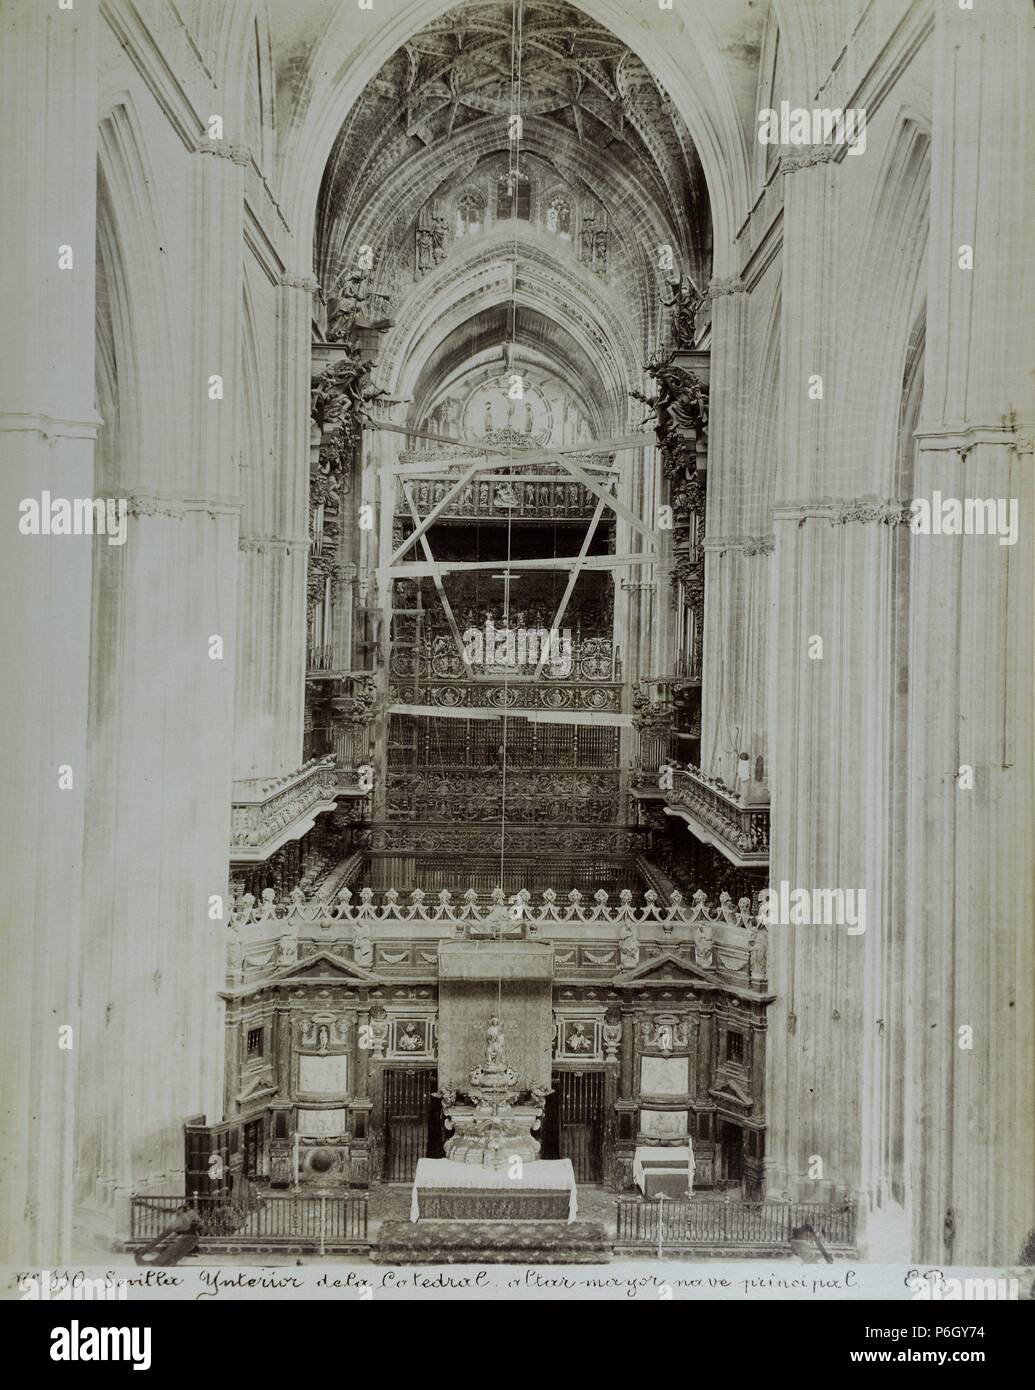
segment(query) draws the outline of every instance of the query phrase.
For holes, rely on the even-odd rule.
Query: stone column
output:
[[[0,185],[5,190],[4,254],[0,261],[0,293],[9,327],[0,344],[0,527],[0,581],[4,614],[0,698],[7,730],[0,761],[6,906],[5,1004],[0,1021],[4,1048],[3,1151],[0,1220],[9,1260],[26,1266],[51,1265],[70,1256],[77,1093],[81,1017],[77,1002],[82,925],[82,843],[87,780],[86,727],[92,550],[97,543],[86,537],[25,535],[19,532],[20,502],[50,492],[54,498],[90,498],[94,492],[94,307],[97,134],[96,55],[97,5],[83,0],[70,12],[29,0],[10,0],[0,16],[0,105],[5,136],[0,144]],[[59,269],[61,247],[71,247],[72,268]],[[73,778],[66,791],[58,785],[61,767]]]
[[[926,378],[916,471],[916,498],[1016,499],[1017,541],[1009,546],[990,535],[916,535],[911,538],[914,616],[910,649],[909,976],[912,994],[913,1236],[916,1257],[959,1264],[1014,1263],[1023,1238],[1034,1225],[1035,1156],[1031,1123],[1035,1013],[1032,938],[1032,465],[1033,403],[1028,345],[1035,316],[1029,234],[1032,221],[1030,156],[1025,148],[1030,107],[1031,8],[1017,0],[966,10],[936,7]],[[973,246],[973,269],[959,268],[962,245]]]
[[[90,714],[90,815],[86,833],[88,933],[83,985],[84,1042],[79,1160],[87,1198],[113,1238],[123,1234],[131,1191],[182,1191],[184,1119],[199,1113],[218,1122],[223,1106],[224,1026],[218,992],[225,980],[226,891],[231,798],[239,503],[236,438],[243,229],[243,155],[233,147],[203,140],[191,160],[192,197],[184,219],[193,236],[193,294],[151,306],[132,295],[119,349],[129,357],[176,316],[188,345],[186,397],[166,412],[170,383],[145,370],[136,372],[140,420],[173,422],[147,435],[147,450],[130,449],[116,431],[106,448],[106,470],[129,501],[128,539],[121,549],[101,548],[94,588]],[[156,250],[138,240],[111,274],[136,275]],[[222,377],[222,400],[211,395],[211,377]]]
[[[755,748],[765,749],[766,713],[764,694],[768,586],[768,569],[757,539],[770,527],[758,481],[773,462],[750,456],[746,428],[750,401],[749,303],[744,282],[734,277],[712,281],[707,292],[712,306],[708,447],[709,461],[704,542],[706,610],[702,660],[701,726],[701,769],[734,785],[738,751],[751,751],[754,770]]]
[[[622,1023],[622,1035],[619,1054],[620,1062],[618,1090],[618,1099],[629,1100],[637,1093],[637,1080],[635,1076],[635,1049],[637,1020],[638,1016],[634,1007],[630,1004],[623,1002],[620,1007]]]
[[[257,483],[254,494],[243,497],[239,567],[240,577],[234,765],[234,778],[272,777],[289,773],[301,766],[306,650],[306,579],[309,515],[309,434],[311,297],[317,283],[310,276],[282,275],[277,301],[276,407],[274,413],[274,452],[271,460],[248,460]],[[277,471],[277,486],[266,491],[260,471],[271,466]]]
[[[839,168],[826,148],[784,156],[781,346],[782,439],[775,523],[775,545],[770,674],[772,789],[770,884],[802,889],[868,887],[857,849],[871,837],[841,835],[839,826],[868,824],[866,756],[879,760],[879,744],[868,743],[859,708],[881,678],[870,651],[880,598],[874,591],[880,560],[876,525],[855,524],[822,497],[852,484],[837,474],[831,414],[839,333],[836,314]],[[808,1175],[821,1159],[823,1176],[853,1190],[861,1178],[859,975],[865,937],[847,937],[843,927],[778,925],[770,930],[770,984],[777,997],[770,1014],[769,1117],[772,1126],[766,1166],[769,1191],[807,1198],[820,1192]]]

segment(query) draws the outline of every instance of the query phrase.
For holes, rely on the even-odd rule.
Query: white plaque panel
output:
[[[641,1093],[645,1095],[663,1096],[687,1096],[689,1087],[689,1057],[661,1057],[645,1055],[641,1057]]]
[[[641,1110],[640,1117],[640,1133],[653,1138],[664,1139],[685,1138],[688,1132],[688,1111],[659,1111]]]
[[[311,1110],[299,1109],[297,1113],[297,1133],[304,1137],[325,1138],[337,1137],[345,1133],[347,1128],[346,1110],[341,1108],[329,1110]]]
[[[300,1092],[308,1094],[321,1094],[343,1096],[347,1094],[347,1056],[343,1054],[321,1056],[302,1053],[299,1057],[299,1075],[298,1088]]]

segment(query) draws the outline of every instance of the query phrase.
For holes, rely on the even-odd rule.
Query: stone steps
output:
[[[415,1223],[404,1221],[383,1222],[377,1244],[370,1254],[375,1264],[507,1264],[511,1263],[576,1264],[601,1264],[611,1259],[611,1245],[604,1226],[598,1222],[567,1222],[543,1220],[511,1221],[476,1221],[422,1220]]]

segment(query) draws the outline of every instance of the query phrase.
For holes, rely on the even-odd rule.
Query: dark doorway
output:
[[[430,1069],[386,1068],[384,1075],[384,1111],[385,1145],[384,1178],[386,1182],[410,1182],[414,1177],[418,1159],[427,1155],[430,1112],[433,1091],[437,1085],[437,1072]]]
[[[245,1124],[243,1128],[243,1169],[245,1177],[253,1179],[265,1176],[264,1148],[264,1136],[265,1122],[263,1116]]]
[[[441,1097],[432,1094],[429,1099],[427,1137],[426,1141],[426,1156],[430,1158],[444,1158],[444,1142],[446,1137],[443,1124],[443,1114]]]
[[[565,1071],[554,1073],[553,1082],[556,1103],[557,1157],[571,1159],[577,1182],[596,1183],[602,1180],[602,1150],[604,1075],[602,1071]]]
[[[540,1157],[544,1160],[557,1160],[560,1156],[559,1101],[557,1089],[557,1079],[555,1075],[552,1080],[553,1089],[546,1099],[541,1129],[538,1136],[541,1144]]]
[[[723,1180],[728,1184],[738,1184],[742,1182],[744,1174],[744,1138],[742,1129],[725,1121],[720,1121],[719,1138],[721,1165],[721,1174],[716,1174],[717,1181]]]

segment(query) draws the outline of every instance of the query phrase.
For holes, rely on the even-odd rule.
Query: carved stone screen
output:
[[[689,1061],[688,1057],[670,1057],[642,1056],[641,1061],[641,1094],[652,1096],[684,1096],[688,1094]]]
[[[308,1110],[300,1108],[297,1113],[297,1133],[303,1137],[326,1138],[335,1138],[345,1133],[347,1129],[347,1113],[345,1109],[322,1110]]]
[[[641,1110],[640,1127],[641,1133],[652,1138],[668,1140],[686,1136],[688,1132],[688,1111],[659,1111]]]
[[[490,1018],[498,1012],[504,1028],[507,1064],[517,1073],[516,1087],[525,1092],[533,1083],[549,1086],[551,1070],[552,1016],[552,990],[547,982],[505,978],[500,999],[496,980],[440,980],[439,1001],[439,1084],[447,1089],[467,1091],[470,1069],[485,1062],[485,1032]]]
[[[324,1056],[301,1054],[299,1058],[298,1090],[301,1094],[314,1095],[343,1096],[347,1093],[347,1055],[330,1055]]]

